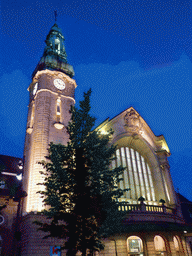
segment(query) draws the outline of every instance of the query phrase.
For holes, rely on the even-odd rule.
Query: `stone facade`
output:
[[[63,240],[61,239],[57,239],[53,238],[43,239],[43,237],[48,234],[41,231],[37,231],[38,225],[37,225],[32,222],[36,221],[49,222],[44,216],[32,213],[23,217],[22,220],[21,228],[22,236],[20,244],[21,251],[21,255],[24,256],[32,256],[36,255],[41,256],[50,255],[50,246],[62,246],[63,244]],[[66,254],[65,251],[62,251],[61,256],[63,256]]]
[[[74,96],[74,92],[76,85],[75,81],[63,73],[56,71],[44,70],[46,71],[38,71],[34,78],[29,88],[30,94],[30,99],[28,115],[27,126],[24,155],[25,160],[24,171],[25,169],[23,184],[23,189],[27,192],[28,196],[24,203],[24,212],[37,211],[41,211],[43,208],[42,200],[36,192],[43,189],[41,186],[37,185],[37,183],[43,182],[44,177],[38,172],[43,171],[43,167],[38,162],[42,161],[48,153],[47,149],[50,142],[66,144],[68,140],[68,135],[66,129],[66,127],[70,119],[70,106],[75,104]],[[58,89],[54,86],[54,80],[58,78],[65,82],[65,88],[63,91]],[[57,120],[57,102],[58,98],[60,102],[60,107],[59,112],[60,120]],[[36,83],[38,83],[38,88],[36,94],[33,96],[33,88]],[[55,126],[59,124],[59,127]]]
[[[108,119],[96,128],[102,134],[107,133],[109,129],[113,129],[114,133],[110,140],[110,144],[118,145],[116,153],[117,159],[112,164],[115,166],[122,164],[126,169],[123,175],[123,181],[119,185],[125,188],[131,188],[130,192],[123,195],[119,200],[119,210],[127,212],[124,222],[125,231],[121,234],[117,234],[104,240],[105,245],[105,249],[94,255],[111,256],[120,256],[135,255],[146,256],[165,255],[169,256],[184,255],[191,255],[191,251],[186,241],[183,230],[185,225],[180,206],[173,185],[170,173],[170,169],[167,158],[170,154],[168,146],[163,136],[155,136],[149,126],[134,108],[130,107],[112,119]],[[24,201],[23,208],[23,214],[21,227],[22,238],[18,245],[21,249],[21,255],[26,256],[39,255],[37,256],[49,255],[50,251],[50,246],[61,246],[64,241],[57,239],[50,238],[46,240],[42,239],[45,234],[35,229],[37,228],[33,223],[34,220],[41,220],[46,221],[44,216],[36,214],[44,209],[43,200],[36,192],[44,188],[36,183],[42,183],[44,178],[39,172],[44,170],[38,162],[44,160],[48,153],[47,149],[50,142],[66,144],[69,139],[66,128],[70,118],[70,106],[75,104],[74,93],[76,86],[76,82],[71,77],[73,73],[65,70],[71,66],[66,65],[67,61],[59,52],[63,44],[63,37],[58,26],[54,25],[49,34],[47,41],[47,47],[42,58],[33,74],[33,79],[29,88],[30,96],[26,135],[24,155],[24,170],[23,189],[29,194]],[[55,79],[59,79],[60,87],[55,86]],[[50,60],[57,61],[56,65],[51,65]],[[145,202],[140,202],[138,198],[144,198]],[[61,255],[66,255],[64,250]],[[61,69],[63,63],[65,68]]]

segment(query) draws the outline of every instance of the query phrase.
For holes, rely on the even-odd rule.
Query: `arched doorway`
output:
[[[140,237],[136,236],[130,236],[127,240],[128,255],[131,256],[144,256],[143,247],[143,243]]]
[[[156,255],[166,256],[167,255],[167,251],[165,246],[165,242],[163,238],[161,236],[157,235],[154,237],[154,243],[155,247]]]

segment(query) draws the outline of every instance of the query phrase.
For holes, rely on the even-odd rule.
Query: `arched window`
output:
[[[126,147],[122,147],[116,150],[116,154],[117,160],[112,163],[112,167],[119,166],[121,165],[127,169],[124,170],[123,177],[123,181],[120,182],[120,186],[123,190],[124,189],[130,188],[130,190],[126,192],[125,193],[124,197],[131,203],[137,203],[137,199],[142,196],[143,197],[150,203],[151,202],[155,203],[154,202],[156,201],[155,196],[152,174],[149,166],[145,158],[132,148]]]
[[[33,102],[31,114],[30,127],[32,128],[34,124],[34,119],[35,109],[35,105]]]
[[[165,243],[162,237],[158,235],[157,234],[154,238],[154,243],[156,254],[157,255],[166,256],[167,254],[166,250]]]
[[[140,237],[136,236],[130,236],[127,240],[128,255],[130,256],[134,256],[138,255],[142,256],[144,255],[143,250],[143,243]]]
[[[60,122],[61,116],[61,101],[60,96],[57,100],[56,111],[56,116],[57,122]]]
[[[176,255],[179,256],[180,256],[181,249],[179,243],[179,238],[176,236],[173,237],[174,246],[176,251]]]
[[[60,53],[60,41],[57,37],[55,40],[55,46],[56,52]]]

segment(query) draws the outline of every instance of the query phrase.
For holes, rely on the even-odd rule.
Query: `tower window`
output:
[[[61,99],[59,98],[57,99],[56,112],[56,116],[57,122],[60,122],[61,120]]]
[[[33,102],[32,109],[31,118],[30,127],[33,127],[34,123],[34,117],[35,109],[35,105]]]
[[[57,37],[55,40],[55,46],[56,52],[58,52],[59,54],[60,50],[60,41]]]

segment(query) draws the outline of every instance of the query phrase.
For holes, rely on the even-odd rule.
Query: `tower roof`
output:
[[[32,75],[32,79],[34,77],[37,72],[38,71],[47,69],[60,71],[72,77],[74,76],[74,71],[72,66],[67,63],[67,55],[65,50],[64,41],[65,40],[61,30],[56,23],[51,27],[51,28],[46,38],[45,42],[46,44],[43,55],[35,70]]]
[[[61,34],[62,36],[62,31],[58,26],[56,22],[52,27],[48,35],[53,31],[54,31]]]

